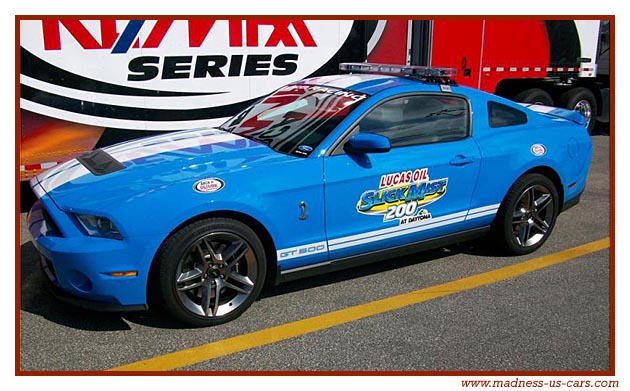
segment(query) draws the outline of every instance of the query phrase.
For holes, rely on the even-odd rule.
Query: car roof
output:
[[[356,73],[352,74],[342,74],[316,77],[301,80],[292,84],[303,84],[333,87],[372,95],[397,87],[412,87],[404,90],[408,91],[411,90],[418,92],[431,92],[442,91],[439,85],[434,83],[427,83],[420,79],[409,77],[401,77],[394,75],[371,73]],[[481,101],[493,100],[520,110],[530,111],[530,110],[507,99],[499,96],[470,87],[454,84],[449,86],[449,91],[453,93],[463,95],[470,99]]]
[[[427,85],[423,81],[382,74],[369,74],[357,73],[355,74],[348,74],[324,76],[305,79],[297,82],[294,84],[304,84],[326,86],[354,91],[372,95],[389,88],[414,85],[421,91],[423,86]]]

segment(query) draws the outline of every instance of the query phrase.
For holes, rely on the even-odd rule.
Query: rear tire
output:
[[[195,222],[182,228],[164,242],[157,255],[154,286],[159,302],[168,313],[180,321],[193,326],[211,326],[228,322],[240,316],[258,297],[265,281],[266,269],[265,251],[259,238],[249,227],[237,221],[223,218],[211,218]]]
[[[586,121],[585,127],[587,128],[589,134],[591,134],[595,126],[595,120],[598,110],[597,101],[593,93],[588,88],[582,87],[578,87],[569,90],[562,94],[560,98],[560,104],[562,107],[580,112],[585,117]]]
[[[515,102],[529,103],[548,106],[553,106],[554,103],[551,95],[544,90],[539,88],[532,88],[523,91],[515,95],[512,100],[517,101]]]
[[[526,174],[518,179],[511,187],[502,203],[493,228],[495,237],[504,251],[513,255],[522,255],[532,253],[544,244],[553,230],[559,209],[558,193],[552,181],[541,174]]]

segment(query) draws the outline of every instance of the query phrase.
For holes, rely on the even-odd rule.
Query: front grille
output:
[[[50,236],[62,236],[60,232],[60,231],[52,218],[44,206],[42,204],[42,216],[46,225],[47,229],[47,235]]]
[[[47,277],[53,282],[57,282],[57,279],[53,264],[50,260],[42,255],[40,255],[40,264]]]
[[[31,209],[27,217],[27,223],[33,237],[40,235],[61,237],[62,235],[53,219],[44,206],[41,201],[37,200]]]

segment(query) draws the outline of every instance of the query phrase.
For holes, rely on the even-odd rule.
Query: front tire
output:
[[[194,326],[210,326],[228,322],[238,317],[256,300],[263,286],[266,273],[265,251],[259,238],[249,227],[237,221],[223,218],[211,218],[195,222],[181,229],[165,241],[156,258],[155,282],[157,294],[161,304],[172,316],[185,323]]]
[[[514,255],[522,255],[531,253],[538,249],[547,240],[553,229],[559,210],[559,201],[557,191],[552,181],[540,174],[526,174],[518,179],[509,190],[499,210],[495,224],[495,236],[503,249],[508,253]]]

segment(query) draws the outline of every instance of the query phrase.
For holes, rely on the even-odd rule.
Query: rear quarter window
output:
[[[497,102],[489,101],[488,104],[488,118],[490,127],[495,128],[527,124],[528,119],[525,112]]]

